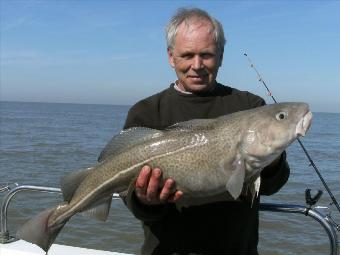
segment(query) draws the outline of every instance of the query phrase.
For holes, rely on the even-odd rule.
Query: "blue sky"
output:
[[[130,104],[166,88],[176,77],[167,60],[164,28],[172,14],[180,7],[198,7],[206,10],[223,24],[227,40],[223,63],[218,76],[218,81],[242,90],[248,90],[265,98],[268,103],[272,102],[243,54],[248,53],[278,101],[303,101],[309,103],[313,111],[340,112],[340,1],[138,1],[90,0],[32,1],[0,0],[1,4],[1,76],[0,99],[8,101],[67,102],[73,103]]]

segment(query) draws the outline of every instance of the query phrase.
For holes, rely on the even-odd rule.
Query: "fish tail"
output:
[[[49,220],[51,216],[57,209],[57,206],[46,210],[39,214],[34,218],[33,218],[27,222],[19,229],[17,233],[17,237],[24,240],[37,245],[43,249],[47,254],[47,252],[59,233],[66,223],[67,223],[68,219],[67,219],[62,222],[49,226]]]

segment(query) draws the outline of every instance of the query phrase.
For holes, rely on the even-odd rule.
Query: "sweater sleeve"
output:
[[[286,152],[283,152],[278,162],[275,166],[271,166],[271,165],[263,169],[261,173],[261,183],[260,194],[263,195],[271,195],[279,191],[287,181],[289,177],[290,172],[290,168],[286,159]]]
[[[157,129],[161,129],[160,120],[160,109],[161,93],[155,95],[140,101],[131,107],[128,113],[124,127],[124,129],[134,127],[145,127]]]
[[[149,102],[143,101],[138,102],[138,103],[131,107],[129,111],[124,125],[124,129],[141,126],[146,127],[150,127],[153,121],[151,119],[154,114],[149,111],[153,111],[152,107],[148,107]]]
[[[141,203],[136,196],[134,187],[132,187],[125,196],[121,196],[125,204],[135,217],[140,220],[146,222],[158,221],[159,220],[165,215],[167,211],[168,205],[164,204],[158,205],[146,205]]]

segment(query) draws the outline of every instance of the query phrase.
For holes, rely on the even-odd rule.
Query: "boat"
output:
[[[10,233],[7,223],[7,213],[10,202],[19,192],[28,191],[33,191],[55,193],[61,193],[60,188],[28,185],[20,185],[16,184],[14,188],[11,188],[9,184],[1,188],[0,191],[6,192],[2,202],[0,218],[0,255],[41,255],[46,253],[36,245],[18,239]],[[325,214],[321,212],[329,207],[315,206],[322,193],[320,192],[314,197],[311,196],[310,190],[306,190],[306,205],[285,204],[269,203],[261,203],[260,208],[261,211],[279,212],[286,213],[302,214],[310,217],[321,224],[329,239],[329,255],[339,255],[339,245],[338,232],[340,232],[340,227],[332,218],[331,213]],[[99,250],[71,246],[65,245],[53,244],[48,252],[49,255],[63,255],[67,254],[88,255],[132,255],[130,254]],[[111,199],[115,200],[119,199],[119,195],[115,193]]]

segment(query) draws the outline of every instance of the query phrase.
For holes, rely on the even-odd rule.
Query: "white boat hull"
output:
[[[45,255],[45,253],[42,249],[35,245],[22,240],[19,240],[14,242],[4,244],[0,244],[0,255]],[[113,252],[76,247],[63,245],[53,244],[49,250],[47,255],[63,255],[67,254],[82,255],[132,255],[130,254]]]

